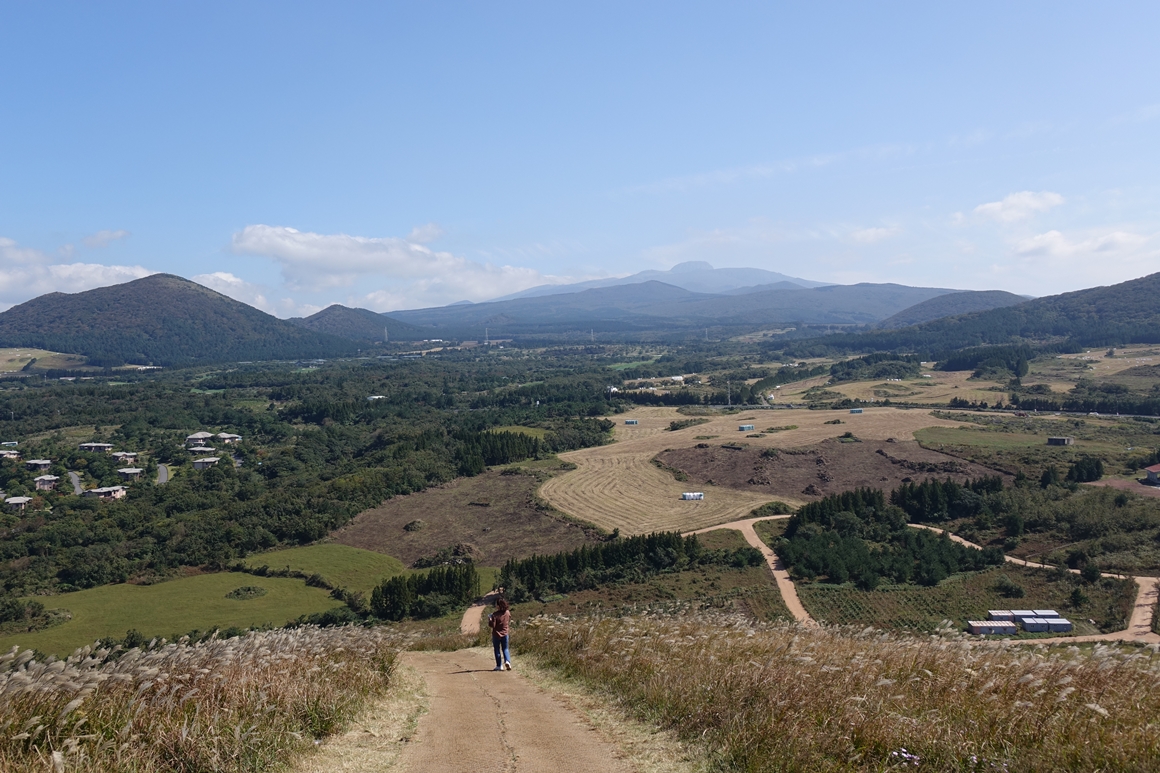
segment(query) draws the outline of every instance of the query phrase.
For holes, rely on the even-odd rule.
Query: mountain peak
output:
[[[671,267],[670,272],[675,273],[682,273],[698,271],[710,271],[714,270],[714,266],[708,262],[704,261],[686,261]]]

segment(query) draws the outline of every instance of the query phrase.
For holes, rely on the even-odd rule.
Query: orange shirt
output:
[[[510,621],[510,610],[502,613],[494,613],[489,616],[489,625],[494,636],[501,637],[509,635]]]

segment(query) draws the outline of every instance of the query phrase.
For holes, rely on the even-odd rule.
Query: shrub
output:
[[[1025,595],[1025,589],[1005,574],[1000,576],[995,585],[995,590],[1003,596],[1010,599],[1023,598]]]

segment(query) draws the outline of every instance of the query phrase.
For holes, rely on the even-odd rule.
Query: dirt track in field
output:
[[[559,510],[607,529],[619,528],[626,535],[662,530],[692,530],[743,519],[755,508],[777,498],[766,493],[734,490],[710,486],[693,488],[653,465],[650,460],[665,449],[687,448],[703,442],[719,445],[726,442],[747,444],[751,448],[791,448],[812,445],[850,431],[864,440],[913,440],[915,430],[932,426],[955,427],[960,423],[934,418],[929,411],[869,407],[859,416],[840,411],[780,410],[757,410],[713,418],[707,423],[673,432],[665,431],[672,421],[688,418],[677,413],[675,408],[644,408],[615,417],[614,444],[560,454],[563,459],[577,464],[578,469],[552,478],[541,487],[540,495]],[[797,429],[767,434],[764,438],[745,437],[750,433],[737,430],[740,424],[754,424],[757,434],[767,427],[797,425]],[[682,491],[704,490],[704,501],[681,501]],[[804,503],[800,498],[779,497],[793,506]],[[638,426],[625,426],[625,419],[638,419]],[[841,425],[825,425],[832,419],[841,419]],[[717,435],[711,440],[698,440],[698,436]]]

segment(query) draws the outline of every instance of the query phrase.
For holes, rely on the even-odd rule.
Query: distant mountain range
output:
[[[714,268],[710,263],[703,261],[692,261],[679,264],[666,271],[648,270],[624,277],[601,279],[562,285],[542,285],[513,294],[494,299],[495,302],[524,298],[573,293],[586,290],[656,281],[700,293],[722,294],[749,289],[795,289],[821,287],[828,283],[795,278],[776,272],[752,268]]]
[[[359,341],[375,342],[394,341],[407,341],[421,339],[427,333],[416,327],[396,320],[386,315],[359,308],[351,308],[336,303],[306,318],[290,318],[288,322],[313,331]]]
[[[49,293],[0,313],[0,347],[31,347],[86,355],[93,365],[141,364],[180,365],[208,362],[324,357],[355,353],[358,348],[354,341],[301,328],[176,275],[156,274],[138,280],[74,294]]]
[[[876,327],[885,329],[906,327],[947,317],[1015,305],[1026,302],[1028,298],[1003,291],[965,291],[945,294],[914,305],[878,323]]]

